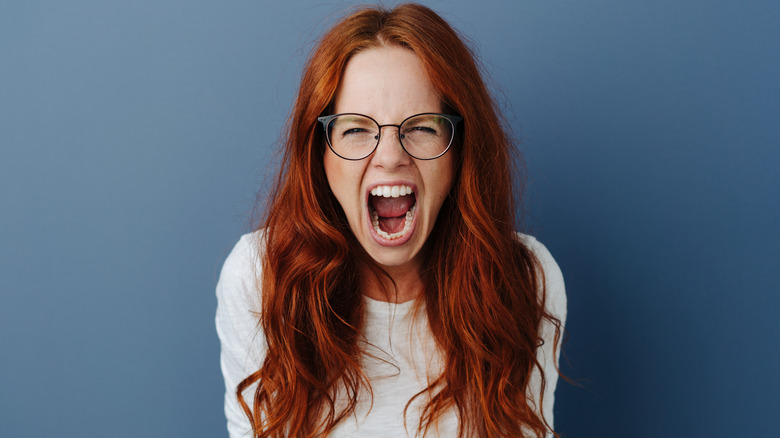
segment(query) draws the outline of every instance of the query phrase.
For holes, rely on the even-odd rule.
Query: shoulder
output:
[[[223,266],[221,276],[234,274],[243,272],[248,269],[255,269],[260,267],[260,249],[263,244],[264,233],[262,229],[251,233],[244,234],[235,245],[229,254]]]
[[[262,263],[261,258],[261,252],[263,237],[263,231],[257,231],[243,235],[235,245],[223,264],[216,289],[218,304],[218,324],[222,318],[224,322],[246,319],[246,313],[256,313],[259,309],[258,281],[260,277]]]
[[[240,285],[245,286],[249,281],[254,282],[258,277],[261,267],[261,250],[263,239],[263,230],[250,233],[244,234],[235,245],[227,257],[222,268],[219,279],[219,283],[232,283],[237,286]],[[219,287],[217,292],[220,292]]]
[[[520,233],[517,233],[518,240],[529,249],[530,249],[538,261],[544,277],[545,307],[563,323],[565,321],[567,309],[567,302],[564,279],[562,272],[559,266],[548,249],[533,236]]]

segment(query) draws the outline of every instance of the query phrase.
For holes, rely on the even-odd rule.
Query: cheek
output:
[[[432,182],[435,186],[434,190],[436,194],[437,202],[440,205],[449,194],[453,184],[455,176],[454,161],[449,154],[439,159],[448,158],[437,163],[437,167],[433,176]]]
[[[326,153],[324,159],[324,166],[325,172],[330,189],[343,208],[343,197],[344,193],[339,183],[343,180],[340,176],[341,173],[337,162],[333,160],[332,154]]]
[[[323,161],[326,176],[331,191],[348,217],[355,212],[351,211],[356,208],[355,203],[357,189],[359,182],[352,181],[351,174],[346,166],[348,162],[334,155],[331,151],[326,151]]]
[[[335,194],[334,184],[337,180],[336,179],[336,175],[338,171],[336,163],[333,159],[333,155],[330,151],[326,151],[323,158],[323,164],[325,173],[327,180],[332,192]]]

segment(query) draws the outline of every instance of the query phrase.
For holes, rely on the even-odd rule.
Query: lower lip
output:
[[[367,225],[370,234],[379,245],[386,247],[394,247],[402,245],[409,241],[415,231],[416,223],[419,211],[419,207],[415,212],[409,229],[405,235],[399,238],[390,240],[391,239],[386,239],[376,233],[373,227],[370,215],[370,210],[366,208]]]

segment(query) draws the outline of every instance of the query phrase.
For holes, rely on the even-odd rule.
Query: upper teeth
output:
[[[372,189],[370,193],[375,196],[390,197],[394,197],[404,196],[413,193],[411,186],[399,185],[393,186],[378,186]]]

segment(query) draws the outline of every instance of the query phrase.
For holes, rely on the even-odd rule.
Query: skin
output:
[[[421,291],[421,251],[435,224],[439,211],[451,188],[455,172],[453,155],[451,151],[436,159],[427,161],[414,159],[402,149],[395,127],[384,127],[379,144],[373,155],[359,161],[349,161],[336,156],[329,148],[325,148],[324,167],[330,187],[345,213],[352,231],[361,245],[372,258],[388,272],[398,287],[396,295],[387,296],[383,287],[366,275],[362,293],[377,300],[402,302],[414,299]],[[370,116],[380,124],[397,124],[413,114],[443,111],[441,100],[425,74],[421,62],[411,50],[393,45],[385,45],[355,54],[347,64],[335,100],[335,113],[358,113]],[[368,212],[367,193],[378,184],[383,185],[405,184],[415,187],[416,207],[414,226],[410,231],[411,235],[400,244],[388,244],[377,239],[373,234]]]

